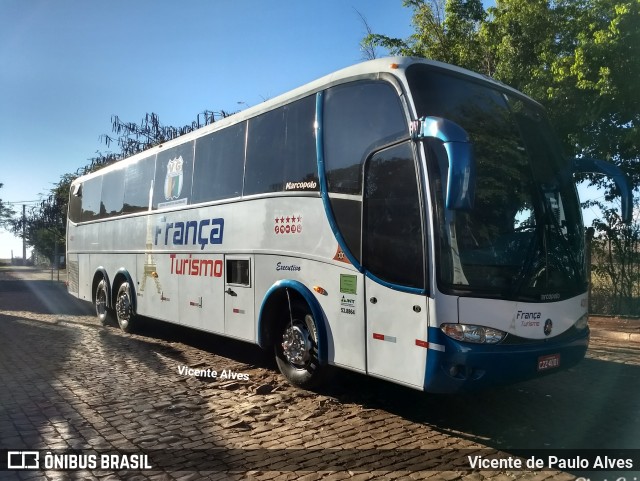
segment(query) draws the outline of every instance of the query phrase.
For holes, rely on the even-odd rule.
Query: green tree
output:
[[[556,8],[559,30],[565,29],[571,32],[559,38],[560,51],[552,65],[553,81],[548,91],[548,99],[557,124],[570,147],[574,147],[572,152],[606,159],[620,165],[630,177],[634,186],[640,185],[640,95],[634,80],[640,77],[640,0],[590,0],[581,2],[561,0]],[[610,184],[599,181],[600,185],[607,187],[610,195],[614,192]]]
[[[481,0],[404,0],[404,6],[413,9],[412,23],[416,32],[406,39],[393,38],[382,34],[370,33],[361,41],[361,46],[364,51],[371,51],[377,47],[386,48],[392,55],[419,56],[454,64],[477,70],[484,70],[480,67],[486,60],[478,32],[487,15],[483,8]]]
[[[492,12],[492,21],[482,26],[481,33],[485,37],[495,63],[495,76],[530,95],[545,105],[568,154],[603,158],[618,165],[626,172],[637,192],[640,185],[640,96],[631,80],[640,76],[640,1],[596,0],[559,0],[552,4],[542,1],[499,0]],[[618,192],[609,178],[590,176],[592,183],[605,189],[605,202],[591,202],[601,208],[602,218],[592,222],[597,234],[593,244],[594,265],[592,271],[598,281],[591,306],[599,312],[632,315],[640,314],[639,298],[640,246],[638,239],[640,220],[636,215],[631,225],[624,224],[611,204]]]
[[[551,82],[550,67],[556,55],[557,28],[555,15],[546,0],[499,0],[494,8],[490,8],[488,18],[480,27],[478,32],[479,40],[486,52],[488,59],[485,63],[483,72],[530,95],[541,102],[546,98],[546,91]],[[463,65],[468,68],[473,66]]]
[[[13,215],[15,214],[12,208],[0,199],[0,228],[9,225]],[[2,188],[4,184],[0,183],[0,188]]]
[[[118,145],[119,153],[103,155],[99,152],[97,157],[91,160],[91,169],[102,166],[101,163],[108,163],[126,158],[155,146],[183,135],[215,122],[219,119],[227,117],[231,114],[225,111],[213,111],[205,110],[197,115],[195,120],[191,123],[181,127],[167,126],[162,124],[157,114],[153,113],[145,115],[139,124],[132,122],[125,122],[115,115],[111,117],[112,129],[114,136],[106,135],[101,136],[101,139],[108,148],[113,144]]]
[[[615,163],[627,174],[637,193],[640,186],[640,96],[635,80],[640,78],[640,0],[496,0],[495,6],[483,11],[479,0],[405,0],[404,5],[413,10],[414,33],[405,40],[372,33],[363,38],[362,44],[386,49],[392,54],[415,55],[450,63],[489,75],[527,94],[545,106],[568,155],[597,157]],[[597,268],[597,274],[606,277],[617,290],[612,294],[620,301],[616,304],[620,310],[640,281],[630,274],[637,271],[639,245],[633,240],[640,221],[636,218],[631,227],[619,222],[609,204],[602,204],[604,217],[593,222],[597,232],[596,247],[607,246],[606,252],[597,252],[599,262],[607,263]],[[611,202],[619,193],[610,178],[591,176],[591,182],[605,189],[605,200]]]
[[[62,196],[57,194],[54,188],[49,196],[38,204],[27,211],[25,219],[16,219],[16,234],[21,235],[23,221],[25,225],[24,231],[27,244],[33,247],[39,256],[45,256],[50,262],[55,263],[54,255],[58,252],[58,255],[64,254],[66,224],[66,215],[63,215],[62,203],[66,206],[67,202]]]
[[[480,0],[405,0],[404,5],[413,10],[414,33],[406,39],[393,38],[372,32],[363,39],[362,46],[384,47],[392,54],[420,56],[450,63],[489,75],[524,92],[545,105],[569,155],[587,155],[605,159],[620,165],[631,178],[634,186],[640,185],[640,166],[638,148],[640,144],[640,94],[633,79],[640,78],[640,0],[558,0],[552,3],[547,0],[496,0],[496,6],[484,11]],[[607,179],[592,179],[607,189],[609,197],[613,197],[615,189]]]
[[[592,242],[592,261],[593,283],[591,303],[592,312],[635,316],[640,315],[640,220],[637,213],[634,223],[628,224],[622,223],[616,209],[607,208],[603,210],[603,219],[597,219],[594,226],[601,234]],[[640,208],[640,202],[636,202],[636,209]]]

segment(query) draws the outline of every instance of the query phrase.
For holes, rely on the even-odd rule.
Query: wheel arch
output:
[[[274,344],[277,324],[282,319],[281,313],[284,309],[288,313],[287,298],[287,289],[290,293],[291,301],[298,299],[303,300],[308,306],[316,322],[318,331],[318,357],[321,364],[328,364],[328,335],[326,318],[320,304],[310,290],[301,282],[293,280],[280,280],[271,286],[265,294],[259,313],[257,330],[258,336],[258,345],[264,349],[268,348]]]
[[[113,306],[115,306],[117,293],[120,286],[123,282],[128,282],[130,287],[131,293],[131,305],[134,313],[137,312],[137,302],[136,287],[129,272],[124,268],[120,268],[117,272],[114,279],[113,283],[113,287],[111,293],[111,301]]]
[[[112,293],[111,284],[106,270],[102,265],[95,270],[92,282],[92,302],[95,303],[96,299],[96,291],[97,287],[101,280],[105,280],[107,292],[107,305],[106,307],[110,308],[113,306],[112,299]]]

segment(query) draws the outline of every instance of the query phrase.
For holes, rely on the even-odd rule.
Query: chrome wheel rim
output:
[[[294,366],[302,366],[307,363],[311,356],[311,351],[312,345],[309,332],[299,324],[290,326],[284,331],[282,342],[283,353],[287,361]]]
[[[119,324],[123,329],[127,327],[130,319],[131,311],[131,305],[128,286],[124,286],[120,288],[116,304],[116,310]]]
[[[105,317],[106,313],[106,294],[104,288],[99,288],[96,297],[95,304],[96,312],[97,316],[101,319]]]

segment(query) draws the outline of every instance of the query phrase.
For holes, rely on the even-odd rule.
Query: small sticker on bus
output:
[[[350,264],[350,262],[344,252],[338,244],[338,246],[336,252],[333,258],[333,260],[334,260]]]
[[[340,292],[346,294],[353,294],[353,295],[357,294],[357,277],[354,275],[344,274],[340,274]]]
[[[300,234],[302,231],[302,216],[294,214],[292,215],[281,215],[275,218],[275,222],[274,229],[275,234]]]
[[[355,315],[356,313],[355,307],[356,303],[356,299],[347,296],[343,294],[340,301],[341,307],[341,313],[346,314]]]

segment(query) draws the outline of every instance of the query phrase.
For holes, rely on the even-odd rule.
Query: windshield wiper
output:
[[[544,201],[542,203],[543,214],[536,225],[533,235],[529,243],[521,270],[513,287],[510,292],[512,297],[519,297],[526,283],[531,282],[536,261],[543,258],[545,281],[545,288],[549,288],[551,270],[555,257],[568,257],[572,272],[565,273],[566,278],[577,286],[580,281],[581,273],[581,268],[570,248],[568,239],[562,231],[562,227],[554,213],[550,202],[543,196]],[[554,249],[555,245],[560,245],[561,253]],[[554,258],[549,260],[550,251]]]
[[[536,223],[535,229],[527,247],[526,254],[522,267],[510,292],[510,297],[513,298],[519,295],[524,285],[530,277],[533,267],[535,261],[538,257],[538,253],[540,244],[541,237],[543,245],[546,244],[544,232],[540,232],[541,228],[545,227],[545,223]]]
[[[556,232],[559,239],[557,244],[561,245],[567,258],[568,258],[571,265],[574,271],[574,275],[570,276],[577,286],[583,273],[579,263],[576,259],[569,245],[569,238],[563,233],[563,229],[557,217],[553,214],[553,210],[549,200],[546,200],[545,205],[546,214],[545,217],[551,220],[550,226],[555,227]]]

